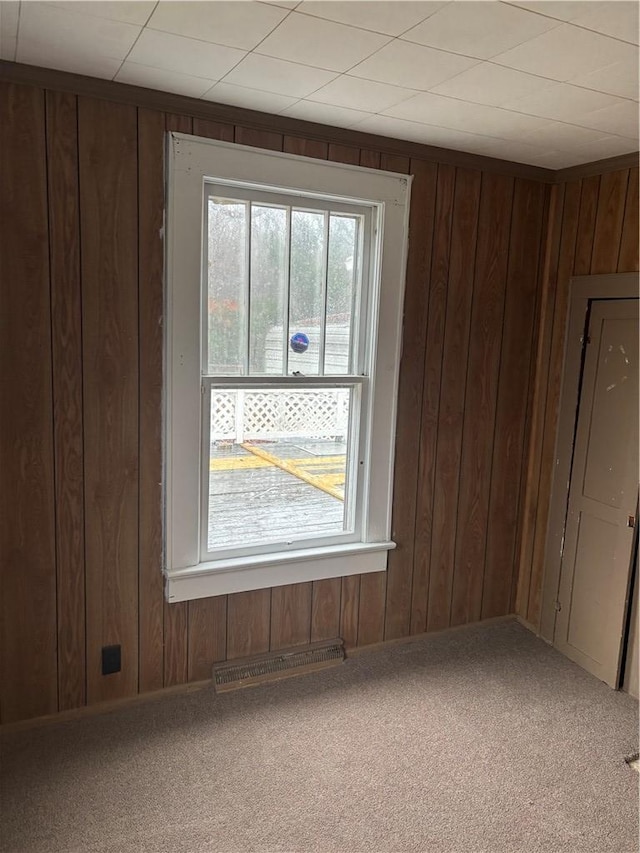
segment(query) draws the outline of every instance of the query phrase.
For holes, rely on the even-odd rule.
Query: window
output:
[[[390,539],[391,488],[409,185],[408,177],[170,134],[168,159],[165,516],[167,595],[173,601],[386,568]]]

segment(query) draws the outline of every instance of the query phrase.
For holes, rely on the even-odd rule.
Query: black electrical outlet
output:
[[[121,646],[119,645],[104,646],[102,649],[102,674],[105,675],[116,673],[121,670]]]

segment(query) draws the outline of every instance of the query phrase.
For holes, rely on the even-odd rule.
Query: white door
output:
[[[578,414],[554,637],[554,644],[559,650],[612,687],[617,687],[627,602],[638,489],[638,299],[592,301]]]

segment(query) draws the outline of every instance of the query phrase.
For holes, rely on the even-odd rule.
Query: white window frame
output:
[[[388,551],[396,546],[390,539],[398,372],[401,350],[402,316],[406,263],[411,177],[173,133],[167,135],[167,177],[165,347],[165,554],[166,598],[171,602],[346,575],[386,570]],[[237,186],[295,196],[315,196],[340,203],[367,205],[374,211],[376,239],[370,274],[371,292],[379,296],[368,309],[370,356],[369,395],[361,416],[368,419],[366,446],[361,451],[364,474],[358,496],[362,514],[359,541],[325,544],[237,556],[227,559],[201,560],[202,455],[203,451],[202,409],[206,396],[202,394],[202,250],[205,184]],[[228,383],[246,382],[248,378],[228,377]],[[340,385],[343,377],[331,378]],[[300,384],[310,384],[308,376]]]

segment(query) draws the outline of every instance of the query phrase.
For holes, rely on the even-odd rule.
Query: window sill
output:
[[[395,547],[395,542],[362,543],[271,554],[260,557],[249,557],[204,563],[190,567],[166,571],[166,598],[171,603],[201,598],[337,577],[383,571],[387,569],[387,552]]]

